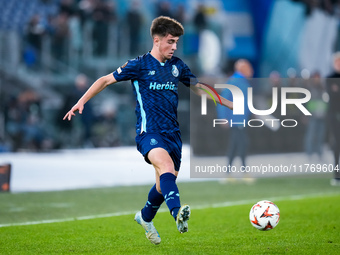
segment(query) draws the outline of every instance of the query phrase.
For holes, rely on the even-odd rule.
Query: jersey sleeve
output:
[[[136,59],[130,60],[128,61],[123,65],[117,68],[113,73],[114,78],[119,82],[120,81],[132,80],[137,78],[138,76],[139,71],[140,67],[140,62],[137,57]]]
[[[196,85],[198,82],[198,80],[194,74],[193,75],[189,67],[184,63],[183,62],[183,67],[181,73],[180,79],[179,79],[185,86],[189,87],[191,85]]]

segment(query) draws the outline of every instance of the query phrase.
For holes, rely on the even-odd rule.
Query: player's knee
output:
[[[160,175],[168,172],[174,174],[175,174],[175,171],[174,164],[171,158],[168,153],[168,152],[161,148],[157,148],[149,152],[148,158]]]
[[[169,163],[165,162],[160,166],[159,170],[160,168],[160,175],[166,173],[171,173],[175,175],[175,171],[173,163],[171,162]]]

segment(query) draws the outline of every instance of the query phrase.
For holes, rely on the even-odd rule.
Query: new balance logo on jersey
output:
[[[149,88],[149,89],[158,90],[175,90],[177,89],[175,85],[171,82],[169,82],[162,84],[155,82],[151,82]]]
[[[148,75],[155,75],[155,70],[151,70],[153,71],[149,71]]]

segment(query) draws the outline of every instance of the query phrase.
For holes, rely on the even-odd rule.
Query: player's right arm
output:
[[[84,108],[85,103],[88,101],[104,89],[109,85],[117,82],[112,73],[101,77],[94,82],[91,86],[78,101],[66,114],[63,119],[63,120],[67,119],[70,121],[73,115],[74,117],[77,110],[81,115]]]

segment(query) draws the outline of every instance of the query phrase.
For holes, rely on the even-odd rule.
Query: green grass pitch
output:
[[[143,229],[134,221],[132,212],[139,210],[144,204],[149,186],[119,187],[50,192],[7,194],[0,194],[0,254],[338,254],[340,249],[340,187],[329,187],[329,178],[294,178],[288,179],[272,178],[270,179],[259,179],[255,184],[249,185],[243,183],[221,184],[215,181],[190,183],[179,183],[182,203],[189,203],[192,208],[192,215],[189,221],[189,233],[179,234],[174,221],[166,210],[166,206],[162,206],[162,212],[157,214],[154,223],[162,238],[162,244],[154,246],[145,237]],[[270,199],[278,205],[281,212],[281,219],[277,227],[269,231],[259,231],[251,226],[248,217],[251,206],[256,202],[263,199]],[[68,221],[43,224],[7,226],[11,224],[33,222],[38,223],[44,220],[66,220]],[[84,216],[89,216],[93,219],[79,220]],[[120,215],[109,217],[113,213]]]

